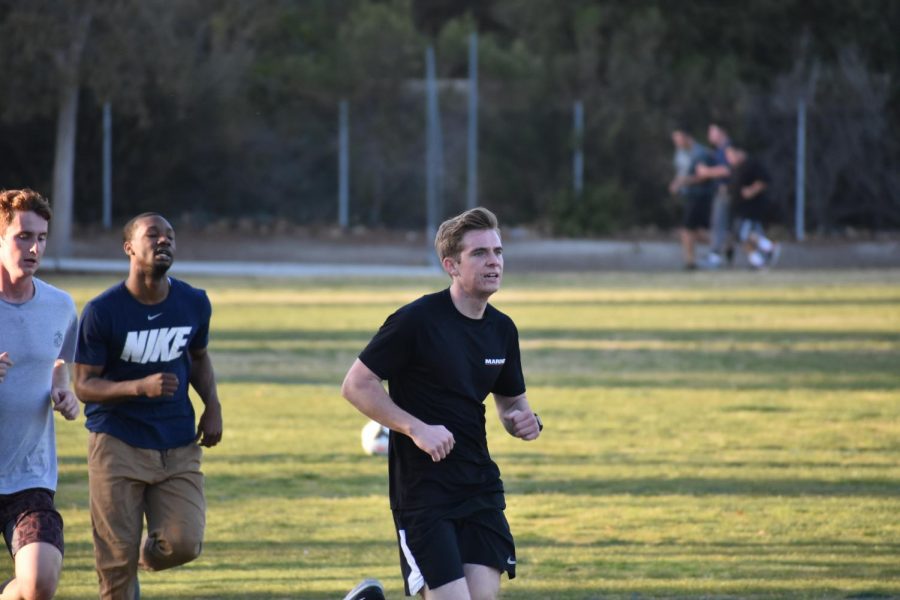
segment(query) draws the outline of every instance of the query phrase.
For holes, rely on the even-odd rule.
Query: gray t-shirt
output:
[[[0,386],[0,496],[31,488],[56,489],[58,473],[53,412],[50,397],[53,367],[57,358],[69,362],[73,361],[77,331],[77,315],[74,302],[70,295],[34,277],[35,295],[23,304],[13,304],[0,300],[0,353],[7,352],[13,364]]]

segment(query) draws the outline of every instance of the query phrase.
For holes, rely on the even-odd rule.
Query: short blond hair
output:
[[[465,234],[470,231],[491,230],[499,231],[499,226],[497,218],[491,211],[483,207],[475,207],[443,222],[438,229],[434,243],[436,252],[440,261],[448,257],[458,261],[462,250],[462,240]]]

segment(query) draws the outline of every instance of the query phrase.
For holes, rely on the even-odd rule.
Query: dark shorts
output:
[[[63,524],[62,518],[55,508],[53,500],[55,493],[46,489],[34,488],[8,495],[0,495],[0,524],[7,547],[11,555],[15,556],[20,549],[32,543],[42,542],[54,545],[62,554],[64,551]]]
[[[746,220],[763,223],[767,220],[767,215],[769,211],[769,206],[767,200],[756,197],[752,199],[740,201],[735,208],[735,215],[737,220],[742,221]]]
[[[682,223],[683,228],[691,231],[698,230],[708,229],[710,225],[710,221],[712,205],[712,197],[705,195],[700,196],[685,196],[684,201],[684,213]]]
[[[431,590],[464,577],[463,564],[486,565],[508,574],[509,579],[514,579],[516,559],[514,541],[502,508],[482,508],[467,514],[465,507],[456,507],[452,510],[428,509],[412,511],[393,511],[400,552],[400,560],[406,594],[411,597],[427,585]]]

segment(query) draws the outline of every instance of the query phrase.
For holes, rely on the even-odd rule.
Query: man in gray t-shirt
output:
[[[57,462],[53,410],[72,420],[79,415],[78,400],[69,388],[68,364],[73,359],[77,328],[77,316],[73,300],[68,294],[34,277],[45,248],[51,211],[48,202],[38,193],[27,189],[0,192],[0,529],[15,563],[16,577],[0,584],[0,600],[53,596],[59,581],[64,547],[61,517],[54,507],[53,498],[57,484]]]

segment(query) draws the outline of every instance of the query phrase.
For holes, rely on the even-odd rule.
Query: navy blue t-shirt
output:
[[[711,200],[715,194],[715,182],[707,180],[701,180],[683,187],[683,194],[689,199],[701,201]],[[691,161],[688,173],[690,175],[696,175],[698,165],[702,164],[709,167],[717,165],[715,156],[705,147],[699,144],[695,143],[691,151]]]
[[[488,304],[482,319],[469,319],[455,308],[448,290],[424,296],[401,308],[389,317],[359,357],[370,370],[388,383],[390,397],[401,408],[430,425],[443,425],[454,435],[455,445],[447,457],[436,463],[408,437],[391,432],[389,451],[390,496],[392,510],[408,510],[453,503],[478,495],[490,494],[502,500],[503,487],[499,470],[489,455],[485,425],[485,399],[490,392],[512,397],[525,393],[517,329],[509,317]]]
[[[726,149],[732,144],[726,143],[725,145],[716,148],[714,154],[714,161],[711,166],[725,166],[730,168],[726,155]],[[715,179],[714,182],[718,185],[728,185],[731,178],[729,175]]]
[[[188,393],[191,364],[190,350],[207,347],[211,306],[205,291],[170,277],[170,289],[167,298],[158,304],[146,305],[139,302],[130,294],[123,282],[107,290],[86,305],[81,316],[75,359],[76,363],[103,367],[102,377],[114,381],[135,380],[160,372],[175,373],[179,382],[178,390],[171,396],[152,398],[142,396],[116,403],[85,403],[86,427],[93,432],[109,434],[135,447],[162,450],[184,446],[194,441],[196,434],[195,415]]]

